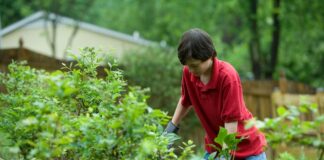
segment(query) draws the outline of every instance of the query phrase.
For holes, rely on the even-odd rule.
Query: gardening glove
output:
[[[172,121],[170,121],[167,126],[165,130],[164,131],[163,135],[166,135],[170,133],[177,134],[177,133],[179,129],[177,126],[172,123]],[[170,142],[171,141],[168,145],[167,147],[168,149],[172,148],[173,142],[173,141],[177,139],[178,138],[169,138]]]
[[[170,121],[167,126],[164,132],[169,133],[173,133],[177,134],[177,133],[179,129],[177,126],[172,123],[172,121]]]

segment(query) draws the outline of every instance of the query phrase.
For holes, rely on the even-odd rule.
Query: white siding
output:
[[[19,39],[22,38],[23,40],[24,47],[46,55],[48,56],[52,56],[52,54],[49,43],[47,40],[45,32],[44,21],[37,21],[27,25],[14,31],[9,33],[2,37],[2,44],[1,48],[15,48],[19,47]],[[88,47],[94,47],[104,49],[102,50],[107,51],[116,57],[119,58],[126,52],[131,49],[138,49],[144,46],[138,44],[123,40],[98,33],[80,28],[79,29],[72,43],[71,49],[73,53],[78,53],[79,48]],[[73,30],[73,26],[63,24],[59,23],[57,28],[56,47],[56,58],[62,59],[69,39],[71,35]],[[51,27],[49,23],[48,28]]]

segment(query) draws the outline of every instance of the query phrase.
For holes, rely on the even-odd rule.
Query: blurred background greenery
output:
[[[243,78],[267,79],[278,78],[279,72],[284,71],[288,79],[306,83],[316,87],[323,87],[324,71],[324,60],[323,56],[324,50],[324,3],[320,0],[307,1],[299,0],[290,1],[270,0],[263,1],[253,0],[246,1],[232,0],[213,0],[195,1],[180,0],[176,1],[160,0],[147,1],[143,0],[50,0],[46,1],[38,0],[31,1],[25,0],[0,0],[0,15],[3,28],[39,10],[43,10],[70,17],[129,34],[138,31],[144,38],[156,41],[165,41],[169,47],[176,47],[181,34],[190,28],[197,27],[206,30],[213,38],[219,57],[232,63],[237,69]]]

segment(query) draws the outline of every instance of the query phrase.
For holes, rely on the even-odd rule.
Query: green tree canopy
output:
[[[250,77],[251,73],[254,72],[254,78],[278,78],[279,72],[284,71],[289,79],[308,83],[314,86],[323,87],[324,72],[323,68],[324,60],[323,56],[324,50],[324,23],[324,3],[320,0],[315,0],[311,3],[302,0],[288,1],[277,0],[265,1],[256,0],[243,2],[238,0],[226,0],[184,1],[186,0],[175,1],[159,0],[153,1],[135,0],[137,1],[124,0],[116,1],[112,0],[102,1],[101,0],[91,1],[72,0],[66,1],[43,1],[37,0],[30,2],[23,0],[10,1],[6,0],[0,0],[0,14],[3,26],[6,26],[40,9],[62,14],[66,16],[74,17],[104,27],[131,34],[135,31],[140,32],[141,36],[148,39],[158,41],[165,41],[170,47],[176,47],[181,34],[188,29],[196,27],[204,29],[213,37],[216,48],[219,54],[220,58],[230,61],[239,71],[242,77]],[[258,57],[255,61],[251,60],[251,42],[257,42],[257,53]],[[277,23],[279,23],[280,31],[274,41],[274,30]],[[251,6],[256,6],[256,11],[252,12]],[[256,23],[255,28],[251,27],[254,19]],[[278,14],[277,18],[273,18],[275,14]],[[260,73],[253,68],[260,69]],[[272,53],[277,51],[277,56]],[[275,7],[279,1],[280,5]],[[254,63],[259,64],[254,67]]]

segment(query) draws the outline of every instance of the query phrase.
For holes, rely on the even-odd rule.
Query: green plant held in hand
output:
[[[210,144],[212,147],[216,149],[216,152],[211,153],[208,159],[212,160],[216,158],[216,156],[224,159],[229,160],[232,158],[231,153],[235,153],[235,151],[237,148],[238,143],[245,137],[237,138],[236,133],[228,133],[226,129],[222,127],[221,127],[217,136],[214,140],[219,146],[214,145]]]
[[[14,62],[9,66],[9,73],[0,73],[0,84],[5,87],[7,93],[0,93],[0,135],[4,140],[0,142],[0,157],[6,159],[126,159],[186,159],[191,153],[191,149],[194,145],[190,142],[184,144],[180,154],[166,148],[169,142],[168,138],[162,135],[164,125],[169,121],[169,117],[162,111],[150,108],[146,102],[147,98],[146,91],[136,87],[128,87],[124,80],[122,71],[115,68],[116,64],[112,61],[105,63],[107,76],[103,78],[97,78],[96,68],[103,63],[97,56],[98,51],[93,48],[84,48],[80,58],[76,58],[77,64],[69,66],[63,65],[67,71],[57,71],[50,73],[28,67],[26,63]]]

